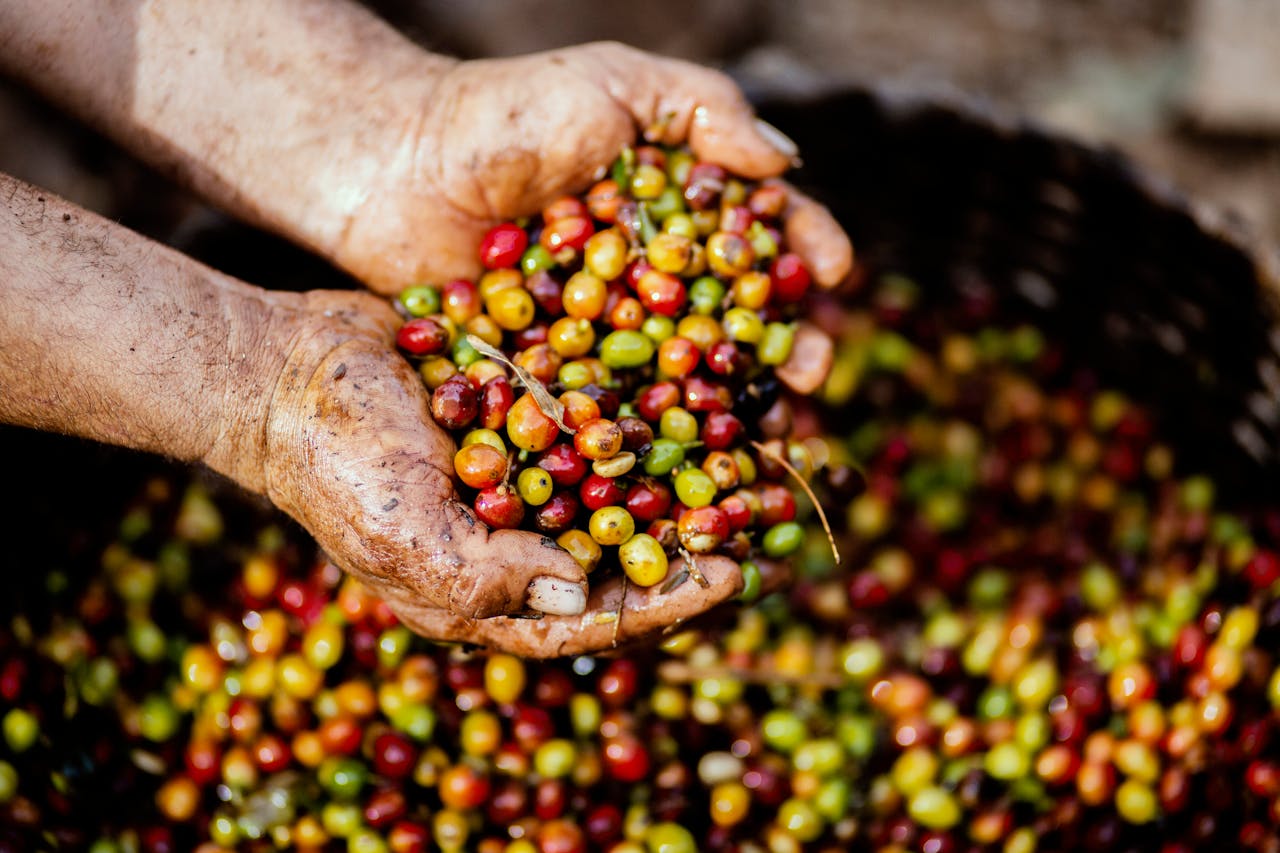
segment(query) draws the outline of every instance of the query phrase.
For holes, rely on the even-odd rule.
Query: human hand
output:
[[[648,141],[672,145],[687,142],[699,158],[717,163],[750,179],[772,178],[787,170],[798,152],[777,130],[757,121],[740,91],[725,75],[697,65],[650,55],[618,44],[600,43],[516,58],[463,62],[440,74],[425,105],[408,102],[405,131],[366,191],[364,203],[350,214],[340,243],[332,247],[331,258],[376,290],[392,294],[410,283],[474,276],[480,271],[475,250],[484,232],[495,223],[535,213],[557,197],[585,189],[641,131]],[[822,206],[792,190],[784,233],[792,249],[806,259],[818,284],[833,286],[848,274],[853,256],[847,236]]]
[[[393,348],[398,319],[385,302],[367,294],[318,291],[303,295],[300,307],[285,314],[294,329],[280,359],[278,380],[254,381],[274,388],[260,429],[238,430],[262,437],[257,449],[240,441],[239,452],[259,459],[261,483],[251,474],[239,476],[310,530],[330,558],[384,599],[410,628],[430,638],[486,645],[536,658],[603,650],[671,629],[741,592],[743,581],[739,565],[724,557],[698,557],[697,568],[708,585],[690,580],[671,590],[627,588],[618,577],[592,586],[588,600],[585,573],[569,554],[541,535],[529,531],[487,530],[454,492],[451,464],[454,443],[430,418],[428,395],[415,371]],[[766,587],[786,577],[783,566],[763,564]],[[502,618],[502,614],[524,612],[527,605],[549,612],[537,618]],[[675,560],[668,577],[679,575],[684,563]]]

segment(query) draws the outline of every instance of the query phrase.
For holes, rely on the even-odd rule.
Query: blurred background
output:
[[[509,55],[606,37],[730,70],[753,93],[853,84],[977,100],[1006,115],[1023,116],[1078,138],[1117,147],[1149,170],[1202,199],[1235,212],[1259,234],[1280,240],[1280,50],[1280,0],[893,0],[650,0],[646,3],[563,0],[372,0],[370,6],[427,47],[465,57]],[[0,169],[38,184],[154,236],[185,247],[219,218],[91,133],[0,78]]]

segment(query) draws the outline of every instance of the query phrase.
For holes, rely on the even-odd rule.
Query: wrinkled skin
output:
[[[416,631],[430,637],[488,645],[536,657],[584,652],[634,640],[681,623],[741,591],[741,573],[725,558],[707,558],[709,589],[688,582],[667,595],[632,588],[617,634],[606,616],[620,592],[618,580],[591,589],[586,615],[519,619],[481,619],[522,609],[527,582],[539,574],[586,582],[577,564],[537,534],[507,531],[489,533],[453,495],[448,473],[453,444],[431,423],[420,381],[390,349],[393,317],[361,302],[359,323],[346,318],[316,335],[335,349],[314,369],[296,407],[304,432],[286,417],[270,457],[288,461],[276,467],[296,498],[273,486],[272,498],[306,525],[338,563],[369,582]],[[755,179],[784,171],[793,157],[762,136],[737,88],[719,73],[680,62],[655,58],[618,45],[600,44],[526,57],[455,64],[436,85],[428,108],[380,173],[366,203],[354,214],[334,258],[375,289],[392,294],[408,282],[479,274],[474,248],[485,230],[498,221],[535,213],[550,200],[587,187],[639,132],[667,145],[687,141],[696,153]],[[823,208],[793,191],[784,225],[788,241],[809,263],[820,285],[841,282],[852,264],[848,240]],[[801,324],[794,356],[778,373],[801,394],[817,389],[830,366],[831,342],[810,325]],[[786,569],[772,564],[765,577],[771,587],[784,581]],[[403,527],[406,519],[427,518],[437,528]],[[334,422],[319,427],[307,417],[322,412]],[[314,476],[316,463],[335,472],[328,478]],[[333,514],[332,507],[362,507],[359,513]],[[406,412],[421,412],[422,420],[401,421]],[[338,365],[346,365],[343,379],[332,379]],[[423,448],[421,458],[403,447]]]
[[[664,144],[688,141],[696,154],[753,179],[780,175],[798,153],[774,131],[759,126],[735,85],[716,72],[613,44],[594,44],[520,58],[460,63],[425,53],[360,7],[340,0],[168,0],[164,4],[108,0],[101,15],[87,15],[71,0],[17,0],[0,6],[0,66],[103,129],[127,147],[235,214],[307,246],[385,295],[413,283],[476,274],[475,246],[492,223],[535,213],[555,196],[583,191],[639,133]],[[253,491],[265,494],[305,526],[336,563],[374,588],[417,631],[432,638],[476,643],[539,657],[613,647],[675,626],[739,592],[741,573],[724,558],[699,560],[710,586],[687,582],[670,593],[630,590],[620,626],[599,617],[617,607],[620,582],[593,583],[585,614],[528,620],[489,616],[522,610],[534,576],[577,584],[586,581],[574,560],[535,533],[487,531],[455,497],[451,474],[452,442],[430,419],[425,389],[391,344],[396,319],[384,302],[356,293],[274,294],[236,282],[43,194],[38,225],[0,233],[31,257],[15,269],[28,280],[4,293],[29,311],[13,333],[54,346],[79,319],[75,306],[87,300],[110,312],[113,322],[76,338],[77,370],[55,371],[61,356],[26,350],[1,363],[10,420],[204,462]],[[850,271],[849,241],[822,207],[793,193],[784,226],[790,246],[807,260],[819,285],[834,286]],[[797,389],[816,388],[829,363],[831,346],[800,332],[797,356],[782,372]],[[82,255],[98,244],[110,250],[86,264]],[[769,565],[767,586],[786,576],[783,567]],[[42,389],[58,385],[65,393],[50,401]]]
[[[769,128],[760,129],[737,87],[723,74],[687,63],[654,57],[618,44],[602,43],[516,58],[467,62],[452,66],[435,85],[427,109],[417,115],[376,179],[368,200],[351,218],[334,258],[373,288],[391,294],[411,282],[475,275],[480,271],[474,252],[481,236],[493,223],[535,213],[558,196],[583,190],[602,175],[624,146],[635,143],[638,130],[650,141],[672,145],[687,142],[696,154],[754,180],[779,175],[790,165],[795,150],[779,150],[771,141]],[[852,254],[848,240],[823,207],[792,191],[785,228],[789,244],[808,261],[819,284],[834,286],[849,272]],[[775,143],[785,148],[791,143],[783,137]]]
[[[701,557],[696,564],[709,586],[688,580],[670,592],[629,586],[621,622],[614,618],[624,592],[620,577],[592,586],[585,614],[514,619],[486,618],[523,610],[529,580],[550,574],[581,585],[587,581],[578,563],[551,541],[531,531],[488,531],[454,493],[450,465],[454,444],[430,419],[427,392],[411,366],[393,350],[392,342],[399,320],[384,301],[364,294],[319,291],[306,294],[286,364],[271,398],[262,457],[265,494],[307,528],[336,563],[385,599],[408,626],[424,636],[496,647],[531,657],[549,657],[607,649],[668,630],[741,592],[742,576],[736,564],[723,557]],[[786,567],[764,560],[765,586],[771,589],[786,580]],[[675,578],[684,566],[676,559],[667,577]]]

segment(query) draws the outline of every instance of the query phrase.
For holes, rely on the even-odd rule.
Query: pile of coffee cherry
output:
[[[749,184],[681,149],[646,146],[624,152],[608,177],[580,197],[563,197],[528,222],[499,224],[485,235],[478,255],[486,271],[478,280],[409,287],[397,301],[407,320],[396,338],[431,390],[431,415],[457,439],[454,470],[477,517],[493,528],[524,528],[552,536],[590,573],[599,565],[620,566],[632,584],[649,587],[667,578],[670,557],[722,553],[744,563],[749,576],[759,574],[749,556],[786,557],[803,541],[786,467],[808,479],[826,460],[822,441],[787,442],[785,434],[762,435],[760,422],[781,421],[786,404],[774,370],[788,362],[811,278],[802,260],[786,250],[779,226],[788,200],[782,186]]]

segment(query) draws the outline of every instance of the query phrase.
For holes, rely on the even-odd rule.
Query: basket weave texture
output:
[[[1280,283],[1274,257],[1249,241],[1238,224],[1198,206],[1113,152],[1073,142],[1034,126],[993,117],[974,105],[848,90],[800,99],[764,100],[760,112],[797,142],[806,160],[794,182],[828,205],[849,231],[869,271],[898,271],[913,276],[940,307],[965,288],[991,287],[1024,310],[1106,382],[1123,389],[1152,408],[1189,469],[1207,472],[1241,499],[1280,498]]]

